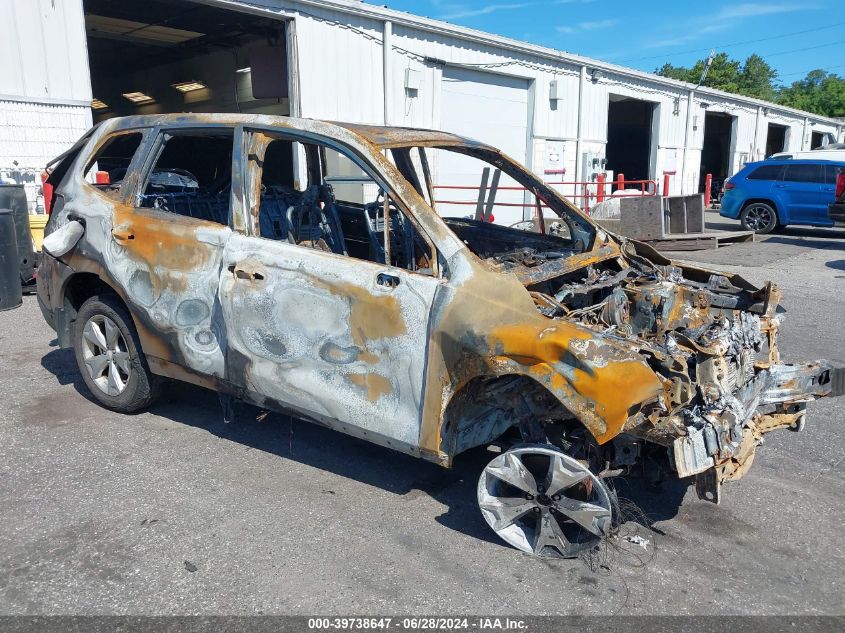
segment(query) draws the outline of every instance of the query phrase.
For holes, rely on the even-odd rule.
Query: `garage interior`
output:
[[[606,156],[606,169],[612,171],[614,175],[624,174],[626,180],[646,180],[651,179],[653,150],[653,130],[656,107],[656,103],[610,94],[609,99]]]
[[[706,174],[710,173],[715,181],[723,180],[729,176],[731,151],[736,117],[720,112],[706,112],[701,160],[699,183],[699,191],[704,192]]]
[[[811,143],[810,150],[814,149],[821,148],[826,140],[827,134],[820,132],[812,132],[811,137]]]
[[[775,153],[783,152],[786,147],[786,137],[787,127],[785,126],[773,123],[769,123],[767,133],[765,157],[768,157]]]
[[[114,116],[179,112],[239,112],[289,115],[287,53],[284,22],[245,13],[212,7],[184,0],[84,0],[85,22],[93,96],[94,122]]]

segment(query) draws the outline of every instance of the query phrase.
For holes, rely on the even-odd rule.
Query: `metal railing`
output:
[[[658,196],[658,188],[656,180],[626,180],[623,173],[611,181],[606,181],[603,174],[599,174],[598,179],[591,181],[552,181],[543,183],[552,188],[588,214],[594,202],[602,202],[618,191],[625,190],[638,189],[640,196]],[[495,207],[508,208],[536,208],[536,202],[508,202],[495,200],[495,193],[502,191],[513,191],[526,192],[530,190],[522,186],[496,186],[497,180],[494,176],[494,184],[489,187],[486,186],[486,178],[482,178],[482,185],[433,185],[434,191],[473,191],[478,192],[476,200],[435,199],[436,205],[451,205],[470,206],[487,209],[487,216]],[[488,190],[494,198],[492,202],[486,195]],[[549,207],[540,201],[541,208]],[[567,189],[573,193],[566,193]]]

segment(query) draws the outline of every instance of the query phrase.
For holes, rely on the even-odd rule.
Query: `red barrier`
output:
[[[711,198],[712,176],[711,173],[707,173],[705,179],[704,202],[704,208],[710,208]]]
[[[664,174],[663,187],[663,194],[662,194],[664,197],[669,195],[670,183],[670,174]]]
[[[607,195],[605,188],[607,184],[605,174],[598,174],[596,181],[545,182],[544,184],[557,190],[564,197],[569,199],[588,215],[592,201],[601,202],[614,195]],[[639,196],[654,196],[659,194],[656,180],[624,180],[624,174],[619,174],[619,178],[611,183],[617,187],[617,191],[629,188],[640,189]],[[438,190],[479,192],[480,186],[456,185],[434,185],[433,189]],[[459,200],[436,199],[435,204],[470,206],[477,206],[478,202],[476,195],[473,199]],[[495,201],[493,207],[535,208],[535,203],[515,202],[501,202]],[[526,191],[526,187],[516,186],[499,186],[496,191]],[[568,194],[560,190],[566,188],[574,192],[584,192]],[[542,208],[548,206],[541,203]]]
[[[50,174],[47,170],[43,170],[41,176],[42,186],[42,190],[45,212],[47,215],[51,215],[51,207],[53,199],[54,189],[53,184],[48,183],[48,181]]]

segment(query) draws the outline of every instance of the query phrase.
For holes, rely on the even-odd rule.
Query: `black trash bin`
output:
[[[13,212],[9,209],[0,209],[0,310],[8,310],[18,307],[22,302],[22,293],[20,271],[20,264],[17,246],[15,224]]]
[[[34,290],[34,278],[38,263],[31,235],[28,206],[24,185],[6,184],[0,184],[0,209],[11,209],[14,221],[20,271],[20,282],[25,286],[25,290]]]

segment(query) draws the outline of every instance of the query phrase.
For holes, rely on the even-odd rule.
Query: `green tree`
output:
[[[777,95],[775,84],[777,77],[777,72],[758,55],[753,54],[745,60],[739,75],[739,93],[745,95],[769,101],[774,101]]]
[[[825,116],[845,116],[845,80],[837,75],[818,69],[809,72],[805,78],[781,89],[778,95],[778,102],[787,106],[819,114]]]
[[[715,55],[707,75],[702,85],[717,89],[740,94],[746,94],[750,91],[761,92],[767,85],[773,96],[774,90],[772,83],[777,73],[758,55],[751,55],[744,64],[737,60],[730,59],[726,53],[720,53]],[[707,60],[698,60],[691,68],[667,64],[655,70],[657,74],[695,84],[699,83]],[[758,96],[756,93],[747,96]]]
[[[675,66],[669,63],[665,63],[662,67],[656,69],[655,73],[662,76],[673,79],[693,83],[697,83],[697,77],[694,82],[692,79],[692,69],[680,66]]]
[[[761,99],[825,116],[845,116],[845,78],[819,69],[809,72],[805,78],[783,87],[777,85],[777,73],[760,55],[752,54],[743,62],[729,58],[725,52],[715,55],[710,69],[702,85],[724,91]],[[691,67],[677,66],[667,63],[654,71],[659,75],[696,84],[700,81],[706,60],[699,60]]]

